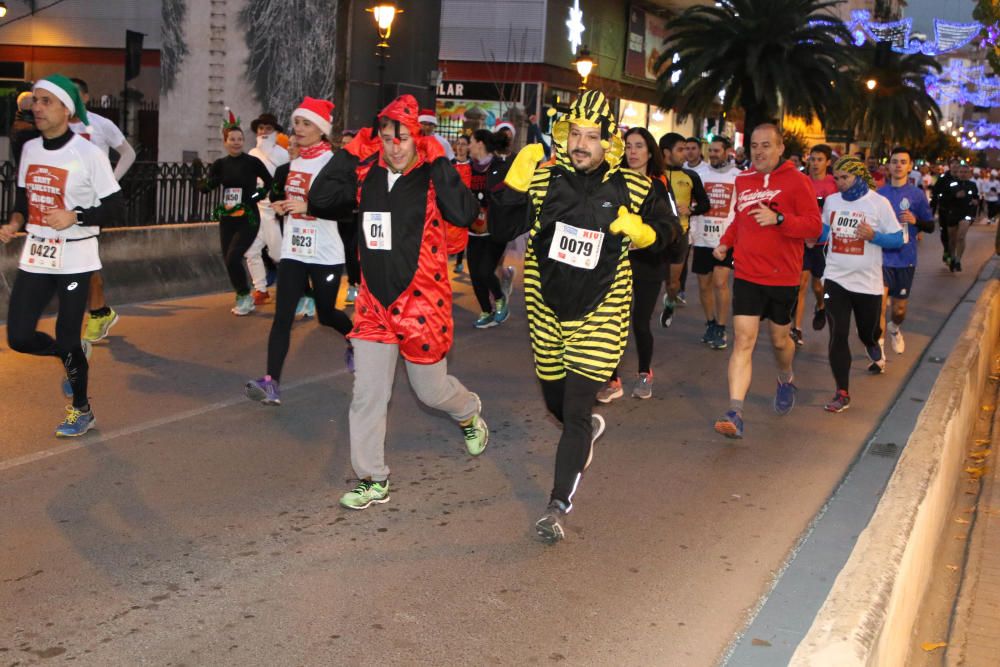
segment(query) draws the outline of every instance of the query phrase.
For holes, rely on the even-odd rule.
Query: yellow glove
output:
[[[608,228],[612,234],[624,234],[628,236],[635,247],[641,249],[649,246],[656,241],[656,232],[652,227],[644,223],[639,215],[630,213],[625,206],[620,206],[617,219]]]
[[[544,157],[544,149],[541,143],[533,143],[523,147],[514,160],[509,169],[505,178],[505,183],[511,188],[520,192],[525,192],[529,187],[538,162]]]

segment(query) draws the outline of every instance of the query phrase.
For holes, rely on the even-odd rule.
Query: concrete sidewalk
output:
[[[997,664],[1000,653],[1000,469],[994,459],[1000,449],[1000,412],[996,411],[998,395],[998,374],[1000,370],[1000,357],[994,359],[994,372],[983,399],[983,417],[992,421],[992,431],[990,439],[975,440],[970,459],[970,469],[978,467],[976,461],[985,461],[985,468],[970,537],[969,551],[955,608],[946,656],[946,664],[950,666],[977,667],[990,667]]]

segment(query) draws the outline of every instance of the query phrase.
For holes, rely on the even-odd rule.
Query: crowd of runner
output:
[[[695,274],[706,328],[700,342],[715,350],[729,350],[728,402],[713,430],[738,439],[745,433],[744,403],[752,378],[752,354],[765,319],[776,366],[775,413],[786,416],[794,407],[797,390],[793,367],[796,349],[805,344],[804,321],[826,334],[833,395],[823,408],[833,414],[849,409],[852,325],[874,375],[886,371],[885,337],[895,355],[906,352],[903,326],[915,276],[918,240],[939,225],[945,265],[960,273],[968,228],[980,219],[994,224],[1000,212],[998,173],[953,162],[945,169],[919,166],[907,147],[894,147],[885,165],[859,154],[838,156],[825,144],[814,146],[806,157],[787,155],[779,127],[766,123],[751,129],[748,157],[723,136],[705,142],[670,132],[657,140],[644,128],[619,129],[612,106],[600,91],[587,91],[551,122],[550,137],[528,132],[534,141],[517,150],[517,128],[509,122],[472,130],[450,142],[436,133],[436,116],[405,94],[381,110],[374,125],[332,139],[333,103],[306,96],[290,116],[288,133],[274,114],[263,113],[248,126],[256,145],[247,153],[241,121],[229,111],[221,129],[226,155],[211,164],[197,186],[205,192],[222,191],[217,211],[221,253],[234,294],[233,316],[246,316],[275,299],[264,375],[245,384],[246,397],[274,407],[281,404],[282,371],[295,319],[313,317],[345,338],[343,361],[355,377],[349,417],[351,463],[358,481],[339,502],[357,511],[390,500],[390,471],[385,459],[387,408],[400,355],[417,398],[455,420],[469,456],[483,455],[490,439],[482,399],[449,373],[447,359],[457,329],[493,328],[509,319],[516,269],[505,257],[513,245],[523,244],[523,292],[541,401],[561,426],[549,503],[533,527],[546,543],[564,539],[567,513],[606,424],[593,408],[625,397],[620,363],[632,329],[639,371],[628,381],[630,397],[648,400],[653,394],[653,322],[669,328],[686,300],[687,271]],[[117,224],[124,213],[119,182],[136,156],[114,124],[86,110],[87,83],[52,74],[36,83],[23,109],[34,121],[15,136],[18,177],[14,213],[0,229],[0,243],[26,233],[8,311],[8,343],[15,352],[58,357],[65,368],[64,393],[72,401],[55,435],[81,437],[97,424],[88,394],[90,350],[119,320],[105,301],[99,250],[100,227]],[[455,321],[452,307],[453,278],[467,269],[479,316]],[[36,330],[51,297],[57,296],[56,338]],[[347,276],[343,308],[338,308],[341,280]],[[109,149],[120,157],[112,170]]]

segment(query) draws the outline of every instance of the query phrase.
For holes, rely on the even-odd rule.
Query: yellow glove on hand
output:
[[[541,143],[533,143],[523,147],[514,160],[509,169],[505,178],[505,183],[511,188],[520,192],[525,192],[529,187],[538,163],[544,156],[544,149]]]
[[[624,234],[628,236],[635,247],[640,249],[650,246],[656,239],[656,232],[652,227],[644,223],[639,215],[630,213],[625,206],[620,206],[617,219],[608,227],[612,234]]]

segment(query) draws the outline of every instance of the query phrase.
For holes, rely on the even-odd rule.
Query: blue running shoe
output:
[[[261,402],[265,405],[272,405],[276,406],[281,404],[279,383],[271,378],[271,376],[267,375],[263,377],[249,382],[245,386],[245,393],[248,398],[252,400]]]
[[[509,316],[509,308],[507,298],[501,298],[495,300],[495,312],[494,319],[497,324],[503,323]]]
[[[482,312],[474,324],[474,328],[480,329],[489,328],[497,325],[496,314],[492,312]]]
[[[728,410],[724,416],[716,421],[714,427],[715,431],[729,438],[736,439],[740,439],[743,437],[744,425],[742,417],[738,411],[734,410]]]
[[[795,404],[795,396],[798,388],[791,382],[782,383],[779,380],[774,400],[774,409],[777,414],[782,416],[788,414]]]
[[[72,406],[67,406],[67,414],[64,420],[57,428],[55,434],[58,437],[78,437],[83,435],[97,424],[91,409],[84,412]]]

